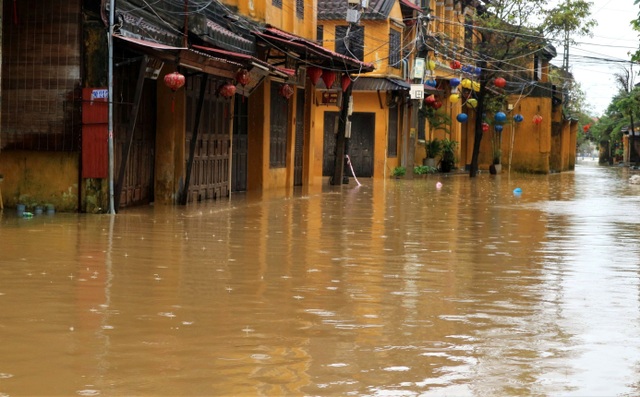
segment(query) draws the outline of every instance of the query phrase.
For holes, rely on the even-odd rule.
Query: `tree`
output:
[[[503,106],[504,97],[488,86],[497,77],[504,76],[524,86],[531,81],[531,72],[529,66],[534,54],[546,49],[555,53],[544,38],[544,33],[565,32],[576,33],[575,21],[568,16],[574,13],[579,26],[584,23],[591,3],[580,1],[566,1],[562,10],[566,17],[556,19],[549,16],[558,10],[545,11],[545,1],[535,0],[531,1],[519,0],[484,0],[476,3],[476,13],[473,20],[474,51],[470,56],[475,59],[481,71],[478,77],[479,88],[476,93],[477,102],[475,123],[474,143],[470,168],[470,177],[476,177],[478,169],[478,162],[482,133],[483,116]],[[586,30],[577,30],[586,33],[594,25],[586,20]]]
[[[569,47],[576,44],[574,37],[579,36],[593,36],[591,31],[597,24],[596,20],[590,18],[590,9],[593,3],[581,0],[566,0],[548,11],[543,24],[545,36],[556,39],[562,39],[564,50],[563,63],[562,70],[569,71]]]

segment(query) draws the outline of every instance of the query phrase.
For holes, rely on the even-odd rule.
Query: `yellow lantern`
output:
[[[472,86],[474,91],[477,92],[481,91],[480,90],[480,83],[478,82],[472,82]]]
[[[477,105],[477,100],[475,98],[471,98],[467,100],[467,104],[473,108],[475,109]]]
[[[451,94],[449,98],[450,103],[453,104],[457,103],[458,102],[460,98],[458,94]]]
[[[472,85],[472,81],[470,79],[464,78],[466,79],[462,79],[461,84],[462,87],[466,89],[471,89]]]
[[[436,62],[433,60],[429,60],[427,63],[427,69],[431,71],[435,70],[436,66]]]

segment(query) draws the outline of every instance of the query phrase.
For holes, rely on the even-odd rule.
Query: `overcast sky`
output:
[[[593,18],[598,22],[598,26],[594,28],[594,37],[582,37],[574,39],[580,43],[569,50],[570,69],[574,76],[575,80],[579,82],[586,95],[587,103],[598,117],[606,110],[612,98],[618,91],[613,78],[613,74],[624,66],[628,69],[631,63],[618,63],[601,60],[588,59],[584,57],[602,58],[615,61],[630,60],[629,52],[635,52],[639,42],[638,33],[631,28],[630,21],[636,18],[640,7],[634,4],[634,0],[589,0],[593,3],[592,10]],[[558,55],[551,63],[562,66],[563,48],[556,44]],[[636,75],[640,70],[640,65],[636,64],[632,67]],[[640,84],[640,77],[636,76],[634,81]]]

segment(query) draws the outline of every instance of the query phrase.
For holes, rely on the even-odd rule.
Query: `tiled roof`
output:
[[[333,66],[342,70],[346,70],[352,72],[358,71],[365,72],[369,72],[375,69],[374,65],[370,63],[366,63],[354,58],[346,56],[330,50],[312,41],[299,36],[296,36],[273,27],[268,26],[262,31],[253,32],[261,39],[272,47],[282,51],[292,50],[299,54],[302,61],[322,63],[322,66]]]
[[[343,0],[318,0],[318,20],[346,20],[347,5],[347,1]],[[364,10],[361,16],[361,19],[377,20],[385,20],[387,19],[396,0],[370,0],[368,8]]]

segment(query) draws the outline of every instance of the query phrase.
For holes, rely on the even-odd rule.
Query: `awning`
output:
[[[139,52],[166,62],[178,62],[182,66],[205,73],[233,79],[238,68],[246,66],[243,63],[222,57],[218,57],[199,51],[182,47],[177,47],[138,38],[131,37],[115,34],[112,36],[131,44],[134,49]]]
[[[409,8],[422,13],[423,11],[424,13],[423,9],[409,0],[400,0],[400,2],[401,6],[405,6]]]
[[[383,91],[410,90],[410,84],[400,79],[388,78],[362,77],[358,77],[353,83],[353,91],[357,92],[370,91]]]
[[[312,41],[299,36],[296,36],[273,27],[268,27],[263,31],[255,31],[254,34],[260,39],[273,48],[283,53],[294,52],[296,57],[304,61],[310,62],[318,66],[343,70],[353,73],[364,73],[373,71],[375,68],[373,64],[363,62],[327,49],[320,45]]]
[[[387,77],[357,77],[354,81],[352,90],[355,92],[366,92],[389,91],[410,91],[411,84],[399,78]],[[443,91],[431,87],[425,86],[425,92],[436,93],[442,92]],[[316,89],[326,89],[324,83],[321,78],[316,85]]]
[[[290,77],[296,74],[295,70],[275,66],[260,60],[250,55],[229,51],[197,45],[193,45],[192,48],[216,55],[220,57],[230,58],[242,63],[245,63],[247,68],[256,67],[269,72],[281,77]]]

